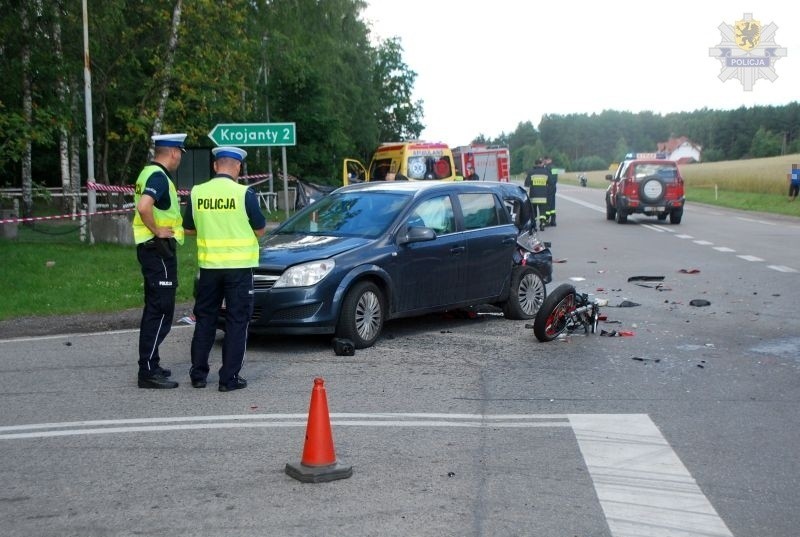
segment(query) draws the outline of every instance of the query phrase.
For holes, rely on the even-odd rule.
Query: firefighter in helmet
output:
[[[529,191],[529,197],[533,206],[534,222],[540,230],[544,229],[547,218],[546,212],[547,208],[547,186],[551,179],[551,173],[549,169],[545,167],[542,159],[537,159],[534,167],[528,173],[525,178],[524,185]]]

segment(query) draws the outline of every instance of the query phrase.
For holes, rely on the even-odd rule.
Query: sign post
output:
[[[284,192],[286,217],[289,218],[288,175],[287,171],[286,146],[296,146],[296,126],[294,122],[286,123],[254,123],[246,124],[242,123],[218,124],[208,133],[208,137],[218,146],[224,145],[242,147],[251,147],[280,146],[282,153]]]

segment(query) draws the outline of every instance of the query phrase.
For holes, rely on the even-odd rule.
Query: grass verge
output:
[[[0,307],[0,320],[24,316],[44,316],[86,312],[107,312],[139,307],[143,304],[143,281],[134,246],[124,246],[108,244],[46,244],[0,240],[0,280],[6,284]],[[193,281],[197,270],[196,257],[196,240],[190,236],[178,251],[179,275],[178,302],[192,301]]]

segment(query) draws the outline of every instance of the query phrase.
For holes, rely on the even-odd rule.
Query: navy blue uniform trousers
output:
[[[206,380],[209,370],[209,355],[215,340],[219,311],[224,297],[225,305],[225,335],[222,348],[222,365],[219,371],[219,384],[229,386],[235,384],[244,362],[249,321],[252,315],[254,298],[253,273],[252,268],[222,269],[205,269],[201,267],[194,310],[196,323],[191,346],[191,357],[192,363],[190,374],[191,380]]]
[[[139,375],[144,377],[153,375],[153,371],[157,370],[160,363],[159,346],[170,331],[175,309],[175,301],[178,282],[176,253],[166,257],[163,250],[159,251],[150,241],[137,245],[137,258],[141,266],[141,271],[144,278],[144,306],[140,325],[139,346]]]

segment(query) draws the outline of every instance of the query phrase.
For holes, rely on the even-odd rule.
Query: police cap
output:
[[[246,158],[247,152],[241,148],[229,146],[223,146],[221,147],[217,147],[212,149],[212,153],[215,159],[226,158],[224,157],[236,159],[241,162]]]
[[[184,143],[187,136],[185,133],[179,133],[175,134],[161,134],[152,136],[152,139],[156,147],[178,147],[182,152],[186,151]]]

